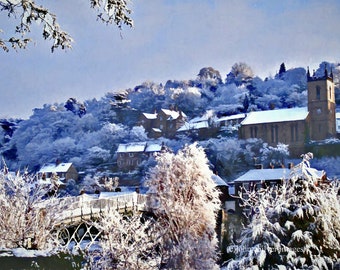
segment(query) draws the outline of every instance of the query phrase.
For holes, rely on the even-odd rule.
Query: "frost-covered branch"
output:
[[[55,239],[52,234],[56,213],[54,208],[49,208],[44,202],[44,197],[46,197],[51,189],[38,183],[35,177],[27,174],[16,174],[8,173],[7,169],[0,172],[0,205],[1,209],[0,214],[0,247],[5,248],[14,248],[19,247],[37,249],[46,249],[52,247]]]
[[[310,153],[302,155],[302,162],[293,168],[289,181],[284,181],[281,185],[250,192],[241,199],[249,214],[249,224],[243,231],[237,251],[237,259],[229,263],[227,269],[235,269],[246,268],[255,266],[270,269],[276,266],[283,269],[295,269],[303,266],[307,269],[315,268],[320,269],[333,269],[335,265],[339,264],[340,250],[340,206],[338,197],[339,187],[338,181],[328,182],[323,171],[318,171],[310,167],[310,160],[314,156]]]
[[[48,39],[53,41],[51,48],[52,53],[56,48],[66,49],[71,48],[73,40],[69,34],[61,28],[57,22],[57,16],[47,8],[38,5],[32,0],[24,0],[20,1],[16,0],[0,0],[0,11],[7,13],[9,19],[14,18],[16,21],[19,17],[19,22],[15,28],[15,32],[17,35],[7,38],[8,39],[0,37],[0,46],[4,51],[8,52],[10,47],[16,50],[26,48],[29,43],[33,40],[26,37],[31,30],[32,23],[41,24],[43,29],[42,35],[44,39]],[[116,24],[121,29],[123,24],[133,27],[133,22],[130,17],[131,11],[128,7],[128,1],[124,0],[90,0],[91,8],[98,10],[98,18],[107,24]],[[0,34],[2,35],[4,31],[0,28]]]
[[[212,173],[209,168],[206,156],[203,149],[194,144],[178,152],[177,155],[170,153],[165,153],[157,157],[157,165],[151,173],[148,185],[150,188],[151,206],[159,224],[164,230],[164,235],[162,248],[164,256],[164,262],[169,269],[214,269],[217,267],[215,263],[216,257],[216,246],[217,242],[215,233],[216,215],[220,202],[218,196],[218,192],[212,179]]]
[[[109,211],[104,213],[102,218],[95,224],[96,228],[103,232],[100,242],[101,249],[94,252],[88,252],[86,257],[88,262],[87,269],[138,269],[143,270],[160,268],[161,256],[158,248],[160,244],[161,237],[160,233],[161,229],[155,220],[150,217],[145,218],[141,214],[135,213],[128,215],[123,215],[119,213],[114,209],[110,209]]]

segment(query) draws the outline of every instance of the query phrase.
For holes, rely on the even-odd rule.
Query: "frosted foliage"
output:
[[[48,249],[54,247],[54,236],[51,232],[55,223],[57,210],[53,207],[48,207],[42,197],[46,197],[47,193],[51,191],[52,187],[38,184],[35,177],[26,174],[22,175],[18,174],[14,175],[7,172],[7,168],[0,172],[0,248],[19,248]],[[43,203],[46,207],[40,207]]]
[[[219,203],[218,192],[212,179],[212,173],[208,166],[208,161],[204,153],[203,149],[194,144],[187,146],[176,154],[169,153],[165,153],[157,157],[157,164],[151,173],[148,183],[151,195],[151,206],[156,216],[160,226],[164,228],[162,248],[164,261],[166,265],[166,269],[217,269],[216,261],[216,246],[217,242],[215,232],[215,228],[216,212],[219,207]]]
[[[128,269],[138,269],[142,270],[153,269],[159,269],[161,257],[157,249],[160,237],[159,233],[160,229],[152,218],[144,218],[138,214],[133,214],[130,216],[124,216],[113,209],[111,209],[94,225],[100,230],[104,232],[100,242],[101,250],[96,252],[91,252],[87,254],[88,264],[86,269],[119,269],[123,270]]]
[[[0,0],[0,11],[7,13],[8,17],[12,17],[16,20],[20,20],[16,24],[15,31],[8,31],[17,33],[17,35],[3,39],[0,38],[0,48],[7,52],[9,51],[9,45],[14,49],[19,49],[26,48],[28,43],[33,41],[25,35],[30,34],[32,23],[35,23],[43,29],[42,35],[44,39],[48,39],[53,41],[53,45],[51,47],[52,52],[57,48],[66,49],[72,47],[73,40],[67,32],[63,31],[57,22],[57,17],[49,9],[37,4],[31,0],[20,1],[14,0]],[[130,16],[131,11],[128,7],[128,0],[90,0],[91,8],[96,9],[98,13],[97,18],[101,21],[107,24],[114,24],[121,28],[124,24],[133,27],[133,22]],[[0,34],[2,31],[0,28]]]
[[[20,122],[18,128],[14,133],[7,147],[16,149],[17,159],[19,166],[27,166],[31,169],[38,165],[50,162],[54,162],[57,159],[67,162],[78,159],[83,160],[77,165],[97,165],[101,160],[108,161],[110,151],[123,140],[130,136],[132,138],[144,136],[142,130],[137,128],[130,132],[127,127],[121,124],[107,123],[102,123],[89,112],[81,118],[74,116],[71,112],[65,111],[50,111],[49,107],[40,110],[36,110],[34,114],[30,119]],[[96,151],[100,154],[99,158],[94,157]],[[9,164],[16,168],[18,164]]]
[[[251,267],[262,267],[269,270],[276,265],[284,265],[289,269],[332,269],[339,263],[340,249],[340,207],[338,198],[339,186],[338,180],[331,182],[320,179],[322,175],[309,165],[313,156],[312,152],[302,156],[302,162],[292,169],[290,180],[283,182],[281,186],[275,186],[255,191],[244,191],[240,193],[242,204],[247,209],[246,213],[249,219],[249,225],[243,230],[235,260],[228,264],[227,269],[237,269]]]

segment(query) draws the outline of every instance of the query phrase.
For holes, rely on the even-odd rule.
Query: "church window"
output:
[[[294,141],[298,141],[299,137],[298,139],[298,125],[296,124],[291,124],[290,129],[291,127],[291,139],[292,143]]]
[[[278,125],[272,125],[271,128],[271,139],[272,143],[278,142]]]
[[[329,99],[333,98],[332,97],[332,87],[330,85],[329,90]]]
[[[320,94],[321,90],[320,86],[316,86],[316,99],[319,100],[320,100]]]
[[[255,127],[251,127],[250,130],[250,134],[251,132],[250,137],[253,138],[257,138],[258,134],[257,135],[258,128],[256,125]]]

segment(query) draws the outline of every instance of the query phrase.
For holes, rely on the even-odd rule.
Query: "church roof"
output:
[[[295,121],[304,120],[306,119],[308,115],[308,111],[307,107],[299,107],[301,108],[280,109],[276,110],[260,111],[256,111],[250,112],[247,116],[241,123],[241,125],[249,125],[254,124],[271,123],[280,122]]]

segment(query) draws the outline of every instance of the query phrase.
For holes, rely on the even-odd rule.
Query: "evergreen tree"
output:
[[[256,266],[265,269],[333,269],[339,263],[340,249],[340,206],[337,196],[339,189],[339,185],[337,181],[330,183],[321,180],[325,175],[310,167],[309,161],[313,154],[309,153],[303,156],[303,161],[293,169],[290,179],[279,187],[274,187],[248,192],[247,197],[242,197],[243,205],[248,211],[250,223],[243,231],[240,244],[234,251],[237,255],[237,259],[229,263],[227,269],[243,269]]]
[[[280,66],[279,72],[279,76],[283,76],[281,75],[286,72],[286,68],[284,63],[283,62]]]

